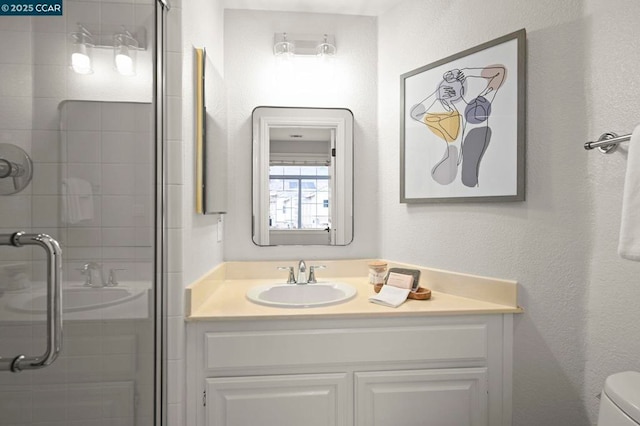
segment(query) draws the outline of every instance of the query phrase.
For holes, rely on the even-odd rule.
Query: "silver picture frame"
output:
[[[400,170],[400,203],[488,202],[525,201],[526,79],[526,30],[522,29],[413,70],[401,75]]]

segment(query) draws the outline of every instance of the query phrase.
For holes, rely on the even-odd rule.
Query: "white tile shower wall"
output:
[[[151,426],[149,414],[152,410],[152,393],[144,391],[153,387],[153,364],[147,361],[153,357],[153,347],[148,340],[153,334],[153,321],[141,320],[101,321],[69,321],[65,324],[64,351],[54,364],[38,372],[23,372],[19,376],[3,374],[0,378],[0,426],[51,424],[45,422],[60,422],[58,424],[123,424],[139,426]],[[0,327],[0,338],[5,346],[24,353],[36,353],[40,348],[33,345],[33,337],[43,340],[46,333],[44,325],[18,327],[4,323]],[[29,386],[32,382],[38,386]]]
[[[61,189],[73,179],[88,183],[91,194],[84,197],[93,204],[86,213],[87,218],[76,223],[64,209],[65,196],[34,195],[34,209],[41,217],[37,223],[44,227],[55,227],[57,222],[67,224],[61,231],[66,242],[65,260],[68,264],[66,279],[70,281],[84,281],[78,268],[90,261],[96,261],[102,264],[106,274],[111,269],[125,269],[119,273],[119,280],[150,281],[153,275],[152,232],[153,205],[150,193],[152,186],[152,105],[144,103],[66,101],[61,104],[61,139],[66,140],[66,157],[69,161],[57,170],[51,165],[44,165],[43,171],[59,179],[53,183],[46,180],[48,186],[57,187],[53,194],[62,194]],[[40,187],[35,180],[34,191]]]
[[[114,104],[105,104],[102,110],[81,102],[65,104],[70,99],[91,99],[137,101],[152,101],[152,55],[153,47],[153,10],[152,1],[107,3],[66,0],[64,4],[65,15],[59,19],[29,19],[21,30],[35,29],[33,33],[6,32],[1,43],[13,43],[10,49],[4,50],[0,62],[27,68],[23,74],[11,73],[6,75],[19,75],[22,82],[29,80],[20,98],[3,98],[0,107],[7,114],[0,114],[0,121],[6,119],[6,126],[1,125],[0,141],[19,140],[14,129],[22,129],[24,143],[30,145],[36,167],[33,184],[27,189],[33,193],[30,221],[36,229],[48,230],[62,242],[71,244],[65,252],[65,259],[74,262],[67,274],[67,279],[80,280],[75,267],[88,260],[102,260],[108,263],[105,267],[125,268],[122,279],[148,279],[151,275],[148,253],[106,250],[110,258],[103,258],[102,243],[110,247],[150,245],[152,232],[141,229],[150,225],[150,199],[142,194],[143,187],[151,188],[151,105],[144,111],[139,107],[137,115]],[[94,74],[78,75],[68,67],[69,32],[76,31],[78,22],[86,26],[99,38],[118,29],[114,21],[147,34],[147,49],[138,52],[136,77],[121,77],[112,66],[112,49],[94,48]],[[70,177],[79,178],[91,183],[94,194],[93,218],[73,225],[73,240],[67,240],[67,229],[57,227],[56,222],[62,221],[60,200],[62,181]],[[67,106],[71,118],[64,132],[60,132],[60,115]],[[0,31],[16,28],[12,17],[4,17]],[[35,264],[34,279],[42,278],[42,265]],[[3,92],[19,85],[2,84]],[[141,256],[146,258],[147,267],[140,267]],[[15,50],[14,56],[4,54]],[[33,103],[27,99],[33,93]]]
[[[0,233],[25,228],[54,235],[63,245],[64,257],[78,263],[84,260],[103,260],[105,269],[128,268],[120,279],[150,277],[152,254],[148,248],[152,241],[150,197],[142,194],[141,187],[152,188],[150,158],[139,160],[152,152],[151,115],[123,116],[118,109],[75,108],[66,132],[60,132],[60,113],[70,99],[98,99],[120,101],[152,102],[152,65],[153,39],[148,40],[148,49],[138,55],[139,73],[134,77],[121,77],[114,71],[112,49],[96,52],[94,74],[86,76],[75,75],[67,66],[68,31],[75,31],[77,21],[108,31],[100,22],[101,15],[114,18],[123,11],[122,22],[146,27],[147,37],[153,34],[153,9],[151,0],[133,2],[119,1],[119,5],[65,0],[63,18],[34,18],[0,17],[0,75],[11,77],[0,84],[0,143],[15,143],[31,153],[35,166],[33,183],[23,192],[0,202]],[[20,375],[2,375],[0,382],[0,424],[62,424],[69,425],[122,424],[151,425],[153,404],[153,368],[152,321],[145,319],[112,321],[100,319],[92,321],[66,321],[63,354],[50,368],[35,373],[27,372]],[[79,177],[91,182],[94,191],[94,218],[69,228],[60,227],[61,180],[68,176]],[[1,345],[29,353],[38,352],[45,333],[42,327],[27,325],[19,329],[3,322],[0,328]],[[2,249],[2,263],[18,263],[34,258],[32,280],[43,279],[44,259],[41,250]],[[128,202],[132,219],[122,217],[107,228],[102,226],[112,220],[108,209],[119,202]],[[137,144],[131,153],[132,133],[146,140],[146,149]],[[79,280],[72,266],[66,265],[64,278]],[[134,166],[133,181],[127,186],[121,176],[131,177],[130,166]],[[110,197],[103,203],[102,196]]]
[[[33,104],[31,98],[33,94],[33,73],[31,53],[33,42],[33,35],[31,31],[31,19],[2,16],[0,22],[0,75],[8,76],[7,80],[0,82],[0,143],[16,145],[27,152],[31,151]],[[9,233],[31,227],[32,206],[31,202],[32,184],[20,193],[12,196],[10,202],[5,198],[0,205],[0,233]],[[0,289],[13,285],[8,283],[7,278],[13,274],[3,267],[18,264],[28,265],[32,250],[17,250],[13,248],[0,247]],[[13,188],[11,179],[2,179],[0,186],[5,190]]]
[[[182,102],[182,94],[180,89],[182,85],[182,50],[180,44],[169,40],[177,39],[181,41],[182,11],[180,5],[172,4],[172,8],[168,11],[167,18],[165,53],[167,64],[165,69],[167,110],[166,122],[167,128],[167,141],[165,145],[167,152],[166,188],[167,202],[168,252],[165,278],[168,296],[167,316],[168,356],[167,366],[168,392],[167,396],[168,408],[167,421],[169,425],[183,426],[185,417],[184,406],[184,350],[185,345],[183,307],[183,260],[182,243],[183,239],[181,218],[183,208],[182,204],[183,182],[182,172],[184,163],[181,113],[174,108]]]

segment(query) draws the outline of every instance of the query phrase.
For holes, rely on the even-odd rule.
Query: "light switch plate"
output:
[[[217,223],[217,242],[219,242],[219,243],[223,241],[223,221],[221,217],[219,217]]]

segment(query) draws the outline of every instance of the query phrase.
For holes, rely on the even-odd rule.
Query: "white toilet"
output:
[[[597,426],[635,426],[640,425],[640,372],[629,371],[611,375],[606,380],[601,397],[601,401]]]

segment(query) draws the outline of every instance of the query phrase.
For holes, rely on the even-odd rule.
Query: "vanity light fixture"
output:
[[[71,54],[71,67],[77,74],[92,74],[94,70],[93,59],[99,60],[109,55],[98,54],[97,48],[106,51],[113,51],[113,60],[114,66],[118,73],[125,76],[136,75],[136,59],[137,51],[146,51],[146,33],[144,28],[133,29],[133,33],[124,26],[102,28],[104,33],[92,33],[82,24],[78,23],[78,31],[70,34],[72,44],[70,48]]]
[[[93,73],[91,58],[92,51],[94,44],[92,35],[86,28],[79,24],[78,27],[79,31],[71,34],[71,37],[73,41],[71,59],[71,66],[74,71],[79,74],[89,74]]]
[[[285,57],[289,58],[295,56],[316,56],[326,58],[335,56],[336,52],[335,36],[328,34],[299,34],[275,33],[273,50],[276,57]]]
[[[129,31],[123,27],[123,32],[114,35],[114,63],[117,70],[120,74],[128,76],[135,75],[136,50],[138,50],[138,42]]]

